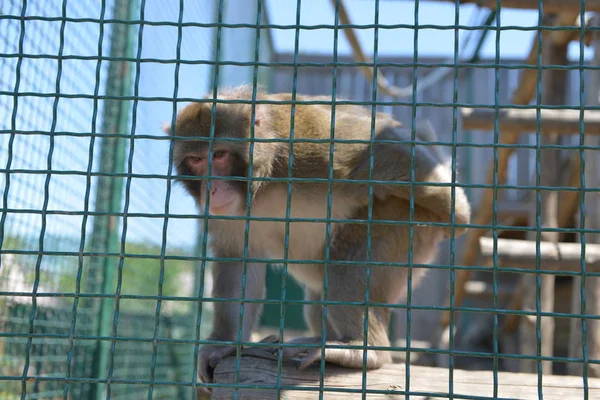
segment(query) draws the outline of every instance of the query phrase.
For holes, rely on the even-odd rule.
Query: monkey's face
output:
[[[201,180],[184,180],[187,189],[195,198],[202,211],[204,211],[208,200],[208,211],[210,215],[226,215],[230,216],[237,215],[244,211],[246,190],[244,181],[225,179],[230,177],[241,178],[245,176],[243,162],[232,149],[223,145],[216,146],[210,154],[207,148],[198,151],[192,151],[184,155],[179,168],[182,174],[206,178]],[[209,159],[211,159],[211,167],[209,172]]]
[[[214,132],[211,134],[212,108],[209,103],[193,103],[183,109],[178,115],[175,128],[173,160],[179,175],[199,177],[202,179],[180,178],[186,189],[195,199],[201,211],[205,213],[207,201],[209,205],[208,213],[212,215],[243,215],[245,204],[247,183],[242,179],[225,179],[230,177],[241,178],[247,177],[247,158],[242,157],[248,153],[248,144],[244,142],[225,140],[220,139],[244,138],[248,129],[249,117],[246,112],[217,105],[214,123]],[[209,153],[209,145],[212,140],[212,148]],[[171,135],[170,129],[166,128],[166,132]]]

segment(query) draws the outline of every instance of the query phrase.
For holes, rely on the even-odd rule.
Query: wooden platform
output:
[[[459,398],[496,399],[539,399],[538,390],[538,378],[536,374],[498,373],[498,395],[494,398],[494,380],[492,371],[472,371],[454,370],[453,383],[453,394]],[[280,399],[319,399],[319,375],[320,369],[318,364],[304,371],[298,371],[292,362],[284,362],[282,367]],[[381,369],[367,372],[366,388],[376,393],[368,393],[366,399],[406,399],[406,364],[391,364]],[[425,399],[448,398],[449,388],[449,370],[440,368],[410,366],[410,399]],[[362,388],[362,372],[326,365],[323,399],[362,399],[362,393],[348,393],[349,390]],[[273,386],[277,384],[278,369],[276,361],[244,356],[240,361],[239,385]],[[556,399],[560,400],[585,398],[582,377],[544,375],[542,380],[544,400]],[[215,370],[215,384],[234,384],[236,361],[234,356],[221,361]],[[241,389],[238,396],[239,400],[258,399],[264,400],[277,399],[276,389]],[[600,398],[600,379],[589,378],[588,383],[588,399]],[[221,400],[233,398],[233,388],[214,388],[212,398]]]

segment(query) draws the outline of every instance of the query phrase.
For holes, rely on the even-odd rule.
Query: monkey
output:
[[[270,93],[256,88],[254,102],[252,85],[220,90],[216,101],[207,97],[184,107],[176,117],[173,130],[165,129],[173,142],[173,161],[178,180],[195,200],[202,218],[207,218],[210,251],[214,257],[227,260],[213,263],[213,298],[240,299],[242,295],[242,273],[246,271],[244,299],[258,300],[244,304],[243,317],[239,327],[241,301],[215,302],[210,341],[237,341],[240,328],[242,341],[248,342],[262,311],[260,301],[265,295],[266,264],[287,264],[288,273],[304,286],[306,300],[323,300],[325,268],[328,276],[327,301],[397,303],[405,297],[409,264],[430,264],[435,257],[437,245],[454,231],[454,238],[464,234],[470,219],[470,205],[462,187],[453,185],[450,165],[438,148],[410,143],[411,133],[389,114],[376,113],[373,124],[371,111],[366,107],[336,103],[333,123],[333,105],[317,103],[323,96],[297,95],[292,138],[292,95],[288,93]],[[363,345],[365,305],[327,305],[325,344]],[[303,344],[321,344],[322,305],[306,304],[304,316],[314,336],[291,339],[286,346],[276,345],[280,338],[268,337],[262,341],[274,344],[264,352],[272,354],[282,350],[284,358],[298,361],[298,368],[304,368],[321,359],[321,348],[307,349]],[[367,346],[388,347],[389,307],[368,307]],[[199,352],[199,374],[202,381],[211,383],[215,367],[220,359],[236,353],[236,347],[205,344]],[[325,361],[349,368],[363,368],[363,349],[325,348]],[[367,351],[366,367],[372,370],[392,361],[389,352],[377,349]],[[415,139],[436,139],[430,125],[418,124]],[[423,275],[422,267],[413,270],[413,282],[417,282]],[[291,188],[289,217],[286,221],[289,184]],[[329,244],[326,232],[328,218],[330,223]],[[370,267],[369,287],[366,278],[366,267]],[[396,262],[404,266],[382,265]]]

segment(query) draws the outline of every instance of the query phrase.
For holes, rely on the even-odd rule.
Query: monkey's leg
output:
[[[325,345],[325,361],[334,364],[349,368],[361,369],[365,367],[369,369],[378,368],[387,363],[391,363],[391,357],[387,351],[381,350],[364,350],[364,327],[362,323],[364,316],[364,312],[358,309],[364,306],[348,306],[344,309],[340,306],[328,306],[328,318],[332,319],[332,324],[337,326],[342,335],[347,338],[355,337],[357,339],[335,339],[337,335],[330,335],[328,330]],[[387,335],[388,318],[381,311],[369,310],[369,326],[367,336],[367,346],[389,347],[389,342]],[[298,369],[303,369],[322,358],[322,348],[311,346],[283,347],[283,358],[298,360]],[[299,337],[285,343],[289,344],[308,345],[321,345],[323,339],[319,336],[313,337]],[[359,348],[330,348],[333,346],[354,346]]]
[[[328,305],[327,310],[327,327],[325,345],[325,361],[344,367],[362,369],[364,365],[368,369],[377,368],[392,361],[387,350],[367,350],[367,357],[363,362],[365,328],[364,323],[365,307],[361,305]],[[355,302],[364,299],[365,285],[365,268],[346,265],[330,265],[329,272],[328,300],[337,301]],[[284,358],[297,360],[300,368],[304,368],[313,363],[320,360],[322,356],[322,347],[309,346],[289,346],[290,344],[307,345],[319,345],[323,342],[320,336],[300,337],[286,342],[286,347],[282,348]],[[389,347],[387,332],[389,321],[389,309],[373,308],[368,311],[367,346]],[[356,349],[340,348],[326,348],[331,345],[354,346],[361,347]],[[321,313],[314,312],[313,317]],[[322,333],[316,330],[317,336]]]
[[[312,334],[318,335],[322,334],[323,319],[322,304],[306,304],[303,309],[305,322],[307,323],[309,330]],[[306,355],[315,349],[310,348],[284,348],[283,351],[284,358],[289,359],[300,360],[300,355]],[[317,344],[321,343],[320,335],[313,338],[309,337],[298,338],[286,343],[311,344]],[[277,348],[267,348],[271,356],[263,354],[265,348],[256,349],[257,353],[255,355],[253,349],[252,354],[258,357],[269,358],[273,358],[277,359]],[[305,300],[312,301],[321,301],[322,297],[321,293],[307,288],[305,290]],[[327,331],[333,336],[335,329],[331,323],[327,320]],[[279,342],[269,335],[261,341],[264,342],[270,342],[274,343]],[[251,355],[251,352],[246,353]]]
[[[323,320],[323,306],[320,304],[305,304],[304,309],[304,317],[311,333],[317,335],[322,334]],[[322,301],[322,293],[306,288],[305,293],[305,300],[312,301]],[[327,332],[331,332],[331,335],[336,331],[328,319],[327,324]]]
[[[242,334],[241,341],[249,341],[251,332],[259,318],[263,305],[258,303],[244,303],[244,310],[242,326],[239,326],[241,302],[233,300],[225,302],[221,301],[214,303],[214,308],[212,326],[212,332],[207,339],[218,341],[236,341],[238,337],[238,331],[241,327]],[[242,283],[243,267],[242,263],[225,262],[215,263],[213,270],[214,278],[212,297],[219,299],[240,299],[242,295]],[[206,344],[201,348],[199,358],[199,375],[204,382],[212,382],[214,369],[221,359],[236,353],[236,346],[223,346],[211,344]],[[264,298],[265,292],[265,284],[266,266],[262,264],[252,264],[248,263],[246,269],[246,281],[244,299],[251,299],[256,300]],[[266,338],[263,340],[274,342],[275,338]]]
[[[323,322],[323,313],[321,304],[306,304],[304,307],[304,317],[310,332],[316,335],[322,334]],[[308,354],[312,354],[317,350],[310,348],[304,348],[283,348],[284,358],[299,361],[303,360],[300,356],[307,356]],[[321,336],[316,336],[314,337],[300,337],[287,342],[287,344],[295,343],[300,344],[321,344]],[[312,301],[321,301],[322,297],[321,293],[307,288],[305,290],[305,300]],[[335,329],[328,319],[327,324],[327,332],[331,338],[335,334]],[[270,351],[276,352],[276,348]],[[262,339],[267,340],[268,338]]]

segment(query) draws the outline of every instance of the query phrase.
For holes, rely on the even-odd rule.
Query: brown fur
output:
[[[366,223],[333,222],[328,267],[328,300],[361,302],[365,300],[367,255],[370,249],[370,260],[380,262],[409,263],[408,254],[412,248],[412,264],[426,264],[434,260],[436,245],[449,233],[449,228],[419,225],[414,222],[451,222],[451,215],[458,224],[469,223],[470,207],[462,189],[457,187],[453,195],[451,186],[413,186],[373,184],[375,198],[369,199],[367,183],[332,183],[330,219],[368,220],[370,199],[372,204],[371,248],[367,249],[368,233]],[[368,179],[371,132],[371,113],[369,109],[352,105],[337,105],[335,109],[335,128],[333,136],[336,140],[364,140],[364,143],[334,143],[334,158],[330,161],[331,107],[327,105],[296,105],[295,110],[294,139],[319,139],[322,143],[298,142],[290,143],[291,104],[256,104],[254,135],[255,139],[252,155],[252,177],[257,178],[328,178],[330,173],[335,179]],[[324,222],[289,221],[289,247],[285,250],[288,182],[252,181],[249,207],[251,216],[281,219],[276,221],[249,221],[248,243],[245,242],[246,221],[209,219],[211,248],[215,256],[242,258],[247,247],[247,257],[290,261],[288,268],[291,275],[306,286],[307,298],[320,299],[322,294],[326,243],[326,226]],[[411,145],[404,143],[382,143],[381,139],[398,141],[410,139],[410,135],[400,130],[400,124],[388,115],[378,113],[376,117],[373,147],[373,180],[411,182]],[[212,103],[206,102],[188,105],[177,117],[174,160],[180,175],[189,174],[183,162],[186,155],[205,147],[210,134]],[[249,139],[251,132],[251,106],[247,104],[217,104],[213,146],[223,146],[236,154],[249,171],[249,143],[234,143],[221,140],[227,138]],[[323,219],[328,217],[328,182],[292,182],[290,218]],[[328,306],[327,343],[362,344],[364,306]],[[405,296],[408,268],[400,266],[371,266],[370,301],[392,303],[400,301]],[[414,181],[451,184],[451,174],[441,149],[415,145]],[[214,298],[237,298],[241,296],[242,263],[230,262],[216,264]],[[240,303],[216,303],[211,340],[237,340]],[[387,334],[390,310],[372,307],[369,312],[368,345],[389,346]],[[264,295],[265,266],[259,263],[248,263],[245,298],[261,299]],[[210,380],[212,368],[220,358],[235,352],[235,348],[206,345],[201,351],[200,372],[203,380]],[[326,349],[325,361],[360,369],[363,364],[362,350],[342,349]],[[247,341],[261,311],[259,304],[244,304],[242,340]],[[320,351],[285,348],[285,357],[301,356],[301,367],[320,359]],[[316,335],[321,333],[321,306],[306,306],[306,319]],[[242,87],[222,92],[218,99],[251,100],[252,88]],[[391,360],[387,352],[370,350],[367,359],[367,367],[376,368]],[[410,221],[410,196],[414,197],[413,240],[409,242],[409,226],[387,224],[379,221]],[[291,101],[291,95],[257,92],[257,100]],[[435,133],[428,127],[417,127],[417,139],[435,140]],[[197,198],[196,181],[183,178],[186,188]],[[297,101],[324,101],[328,98],[298,95]],[[320,337],[296,339],[294,343],[320,343]],[[192,141],[178,141],[180,136],[198,138]],[[265,142],[260,139],[285,139],[285,142]],[[415,282],[422,274],[422,268],[414,271]],[[358,265],[342,265],[335,261],[352,261]],[[455,235],[461,235],[465,229],[456,226]],[[288,171],[292,155],[292,169]]]

